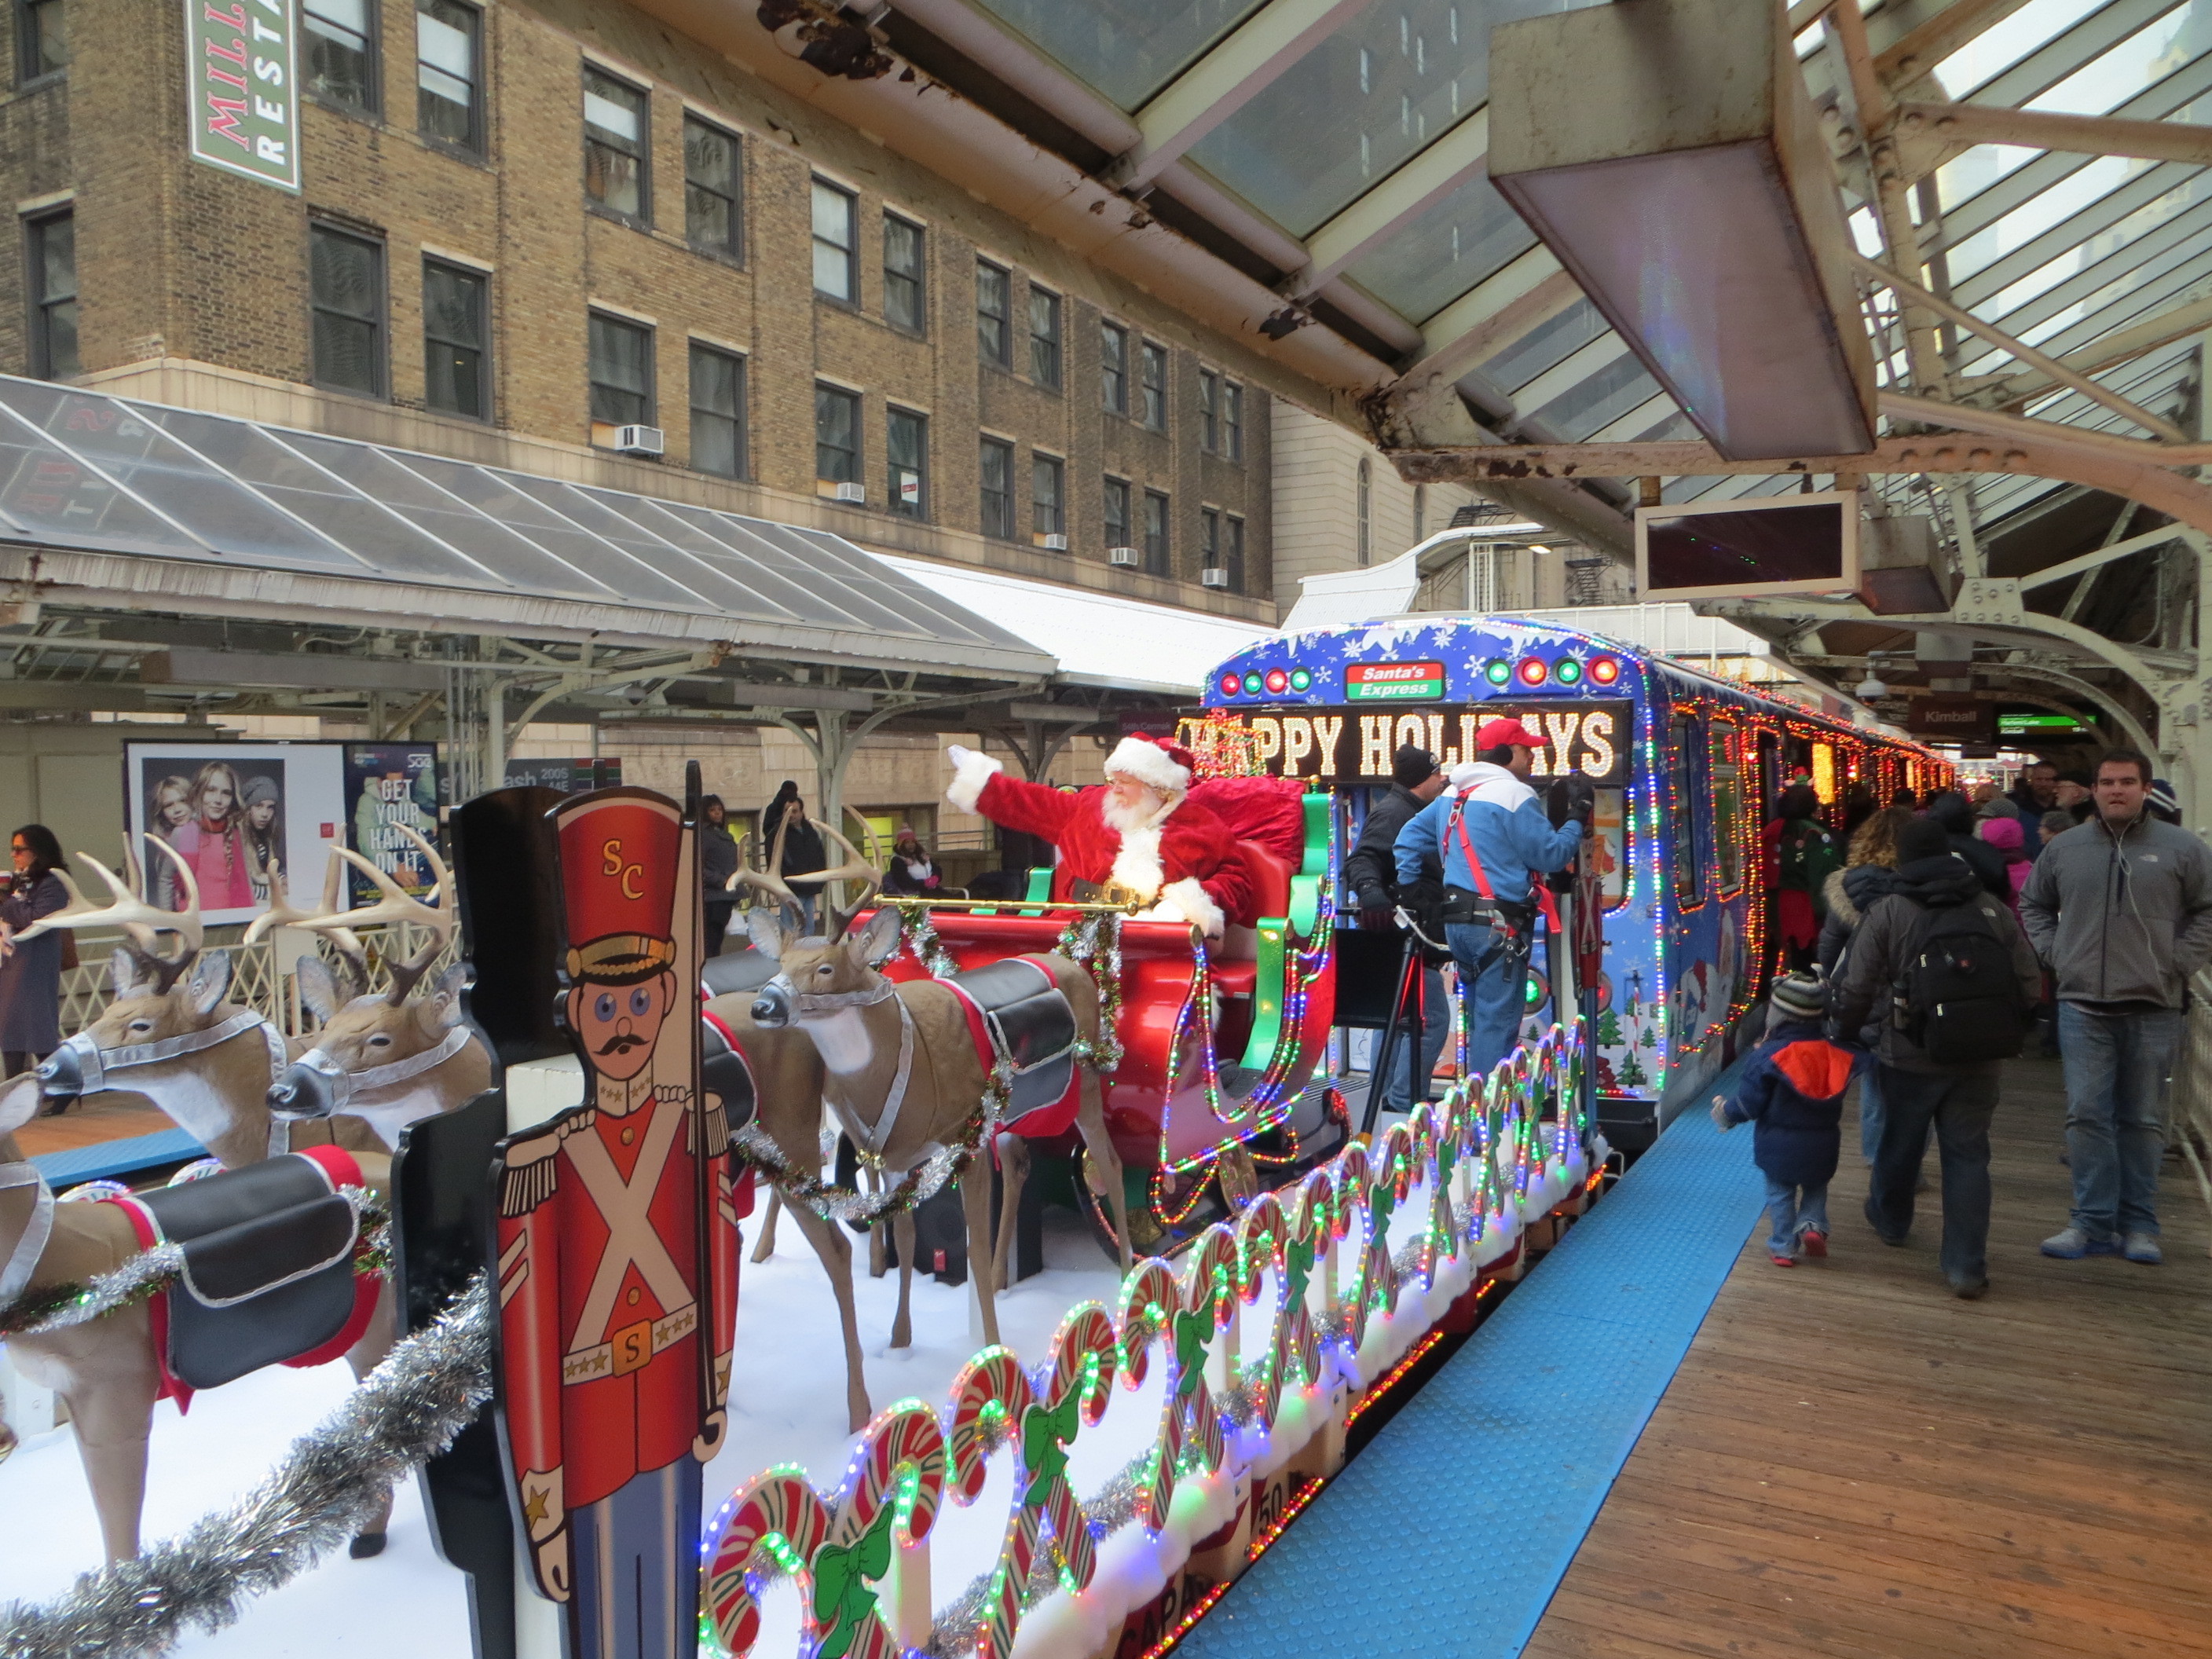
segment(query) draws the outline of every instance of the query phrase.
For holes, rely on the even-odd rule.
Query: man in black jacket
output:
[[[1371,799],[1358,842],[1345,865],[1346,879],[1354,896],[1362,929],[1376,933],[1393,929],[1394,896],[1397,891],[1394,843],[1406,823],[1443,790],[1447,780],[1428,750],[1408,744],[1397,750],[1393,761],[1393,782],[1388,792]],[[1449,957],[1416,946],[1422,951],[1421,997],[1424,1019],[1419,1049],[1407,1052],[1407,1066],[1385,1080],[1385,1104],[1392,1111],[1408,1112],[1426,1096],[1428,1082],[1450,1030],[1450,1008],[1439,969]],[[1434,883],[1437,895],[1441,896],[1442,871],[1432,858],[1425,865],[1423,886]],[[1421,907],[1408,892],[1407,908],[1418,915]]]
[[[2010,900],[2010,881],[2002,855],[1990,843],[1981,841],[1975,833],[1976,818],[1973,806],[1962,793],[1952,789],[1931,796],[1924,810],[1926,817],[1941,825],[1947,835],[1948,847],[1972,867],[1985,890],[2001,899]]]

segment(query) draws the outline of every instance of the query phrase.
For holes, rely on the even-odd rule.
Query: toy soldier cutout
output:
[[[702,1467],[722,1441],[735,1307],[738,1241],[720,1102],[702,1102],[696,998],[699,904],[693,830],[672,801],[641,790],[616,789],[572,798],[554,810],[566,944],[562,1019],[585,1067],[584,1103],[505,1143],[498,1169],[501,1382],[512,1492],[539,1593],[567,1605],[568,1659],[688,1659],[696,1650]]]

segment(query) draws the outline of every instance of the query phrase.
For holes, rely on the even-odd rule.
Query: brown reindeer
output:
[[[336,881],[326,883],[325,904],[335,913],[295,919],[291,924],[325,933],[337,946],[340,965],[335,969],[318,957],[301,957],[295,971],[303,1003],[322,1024],[313,1046],[267,1088],[267,1105],[277,1120],[293,1121],[351,1117],[365,1121],[385,1150],[396,1150],[401,1132],[410,1124],[458,1108],[489,1086],[493,1064],[481,1041],[461,1021],[460,997],[467,971],[457,963],[418,994],[425,974],[449,941],[457,923],[450,872],[433,845],[410,828],[401,827],[428,860],[434,878],[432,903],[416,900],[367,859],[343,847],[332,848],[331,872],[347,862],[367,875],[382,895],[378,902],[360,909],[336,912]],[[367,992],[368,966],[352,927],[404,921],[427,926],[431,935],[410,958],[391,963],[391,987],[381,994]]]
[[[137,1555],[152,1419],[161,1385],[149,1304],[137,1302],[93,1320],[43,1334],[11,1336],[8,1345],[19,1370],[65,1401],[99,1518],[106,1559],[112,1563]],[[36,1111],[40,1091],[27,1076],[0,1089],[0,1308],[26,1291],[93,1279],[125,1265],[140,1249],[129,1217],[114,1203],[54,1202],[33,1165],[22,1159],[12,1133]],[[389,1160],[361,1153],[362,1174],[375,1190],[389,1193]],[[373,1517],[374,1530],[355,1540],[355,1554],[371,1553],[381,1547],[383,1520]]]
[[[940,1149],[960,1146],[989,1080],[958,994],[939,981],[890,981],[876,970],[898,948],[902,919],[886,906],[855,933],[849,927],[854,913],[831,909],[824,935],[797,938],[785,912],[755,908],[747,923],[755,945],[777,959],[780,972],[752,1008],[756,1025],[787,1024],[811,1038],[825,1066],[824,1097],[868,1168],[895,1182]],[[1005,1141],[1005,1188],[996,1249],[992,1249],[989,1149],[979,1147],[961,1176],[961,1193],[986,1341],[999,1341],[994,1296],[1002,1284],[1027,1151],[1018,1135]],[[1101,1192],[1114,1216],[1125,1270],[1131,1261],[1120,1160],[1105,1127],[1098,1075],[1088,1063],[1079,1066],[1079,1123]],[[1097,988],[1082,966],[1055,955],[1032,957],[1073,1010],[1078,1039],[1095,1042],[1099,1028]],[[913,1215],[903,1209],[892,1217],[900,1259],[900,1292],[891,1346],[910,1342],[909,1294],[915,1253]],[[825,1258],[844,1311],[850,1304],[849,1267]],[[802,1158],[779,1137],[787,1156],[812,1169],[818,1153]],[[794,1203],[792,1212],[805,1224],[811,1212]]]

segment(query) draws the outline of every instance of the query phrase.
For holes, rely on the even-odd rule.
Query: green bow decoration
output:
[[[1176,1363],[1178,1370],[1177,1395],[1184,1398],[1194,1393],[1200,1382],[1207,1346],[1214,1332],[1213,1310],[1211,1297],[1195,1311],[1176,1311],[1172,1321]]]
[[[1387,1170],[1382,1180],[1370,1190],[1370,1206],[1373,1221],[1373,1236],[1379,1238],[1385,1234],[1396,1205],[1395,1180]]]
[[[1304,1299],[1318,1249],[1310,1237],[1299,1237],[1288,1241],[1285,1253],[1284,1280],[1287,1305],[1298,1306]]]
[[[1082,1391],[1080,1385],[1072,1389],[1055,1407],[1032,1405],[1023,1415],[1023,1465],[1031,1476],[1022,1503],[1025,1508],[1042,1504],[1055,1482],[1063,1478],[1069,1461],[1064,1447],[1076,1437],[1080,1427],[1079,1410]]]
[[[814,1580],[813,1612],[815,1621],[823,1631],[816,1659],[845,1659],[859,1633],[862,1623],[878,1605],[878,1597],[870,1581],[880,1580],[890,1570],[892,1554],[891,1527],[897,1510],[887,1503],[865,1533],[850,1546],[823,1545],[816,1554],[812,1566]]]

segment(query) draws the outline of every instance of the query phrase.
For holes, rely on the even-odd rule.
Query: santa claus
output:
[[[1105,785],[1070,792],[1006,777],[1000,762],[956,744],[946,750],[955,772],[946,799],[961,811],[978,813],[1000,826],[1052,840],[1079,896],[1134,901],[1148,906],[1139,919],[1188,921],[1218,939],[1230,921],[1242,921],[1250,898],[1250,883],[1229,826],[1212,811],[1189,800],[1194,763],[1188,751],[1171,743],[1135,734],[1123,738],[1104,762]]]

